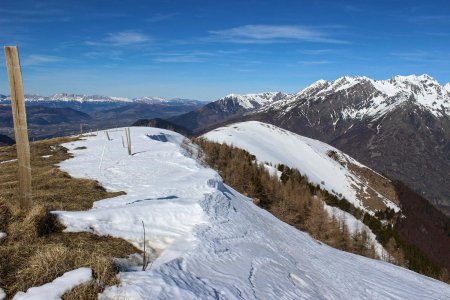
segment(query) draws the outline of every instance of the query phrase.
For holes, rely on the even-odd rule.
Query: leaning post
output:
[[[25,104],[21,71],[18,49],[16,46],[6,46],[4,49],[8,73],[11,97],[11,103],[13,118],[18,163],[19,187],[19,196],[20,206],[22,209],[29,208],[32,203],[31,174],[30,157],[30,148],[28,134]]]

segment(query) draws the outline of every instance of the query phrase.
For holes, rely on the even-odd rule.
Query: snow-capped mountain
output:
[[[58,93],[60,94],[55,94],[48,97],[48,100],[53,101],[68,101],[89,102],[131,102],[131,100],[127,98],[121,97],[114,97],[98,95],[81,95],[62,93]]]
[[[260,120],[330,144],[348,153],[360,161],[381,173],[402,181],[421,194],[450,212],[450,186],[445,183],[450,181],[450,163],[448,156],[450,133],[450,98],[449,85],[442,86],[428,75],[396,76],[387,80],[375,80],[365,77],[342,77],[330,82],[321,79],[296,94],[283,100],[265,106],[246,115],[242,119]]]
[[[171,105],[199,105],[204,104],[206,103],[198,100],[189,99],[177,98],[168,99],[160,97],[149,96],[145,96],[145,97],[134,98],[132,101],[134,102],[150,104]]]
[[[50,101],[55,102],[59,101],[68,102],[72,102],[72,101],[81,103],[86,102],[131,102],[130,98],[119,97],[115,97],[99,95],[83,95],[63,93],[59,93],[48,96],[45,96],[33,94],[25,94],[25,101],[30,102],[45,102]],[[3,100],[5,101],[9,101],[11,100],[10,96],[6,96]]]
[[[199,130],[231,119],[265,106],[283,100],[290,95],[279,92],[266,92],[268,93],[248,94],[243,95],[235,94],[230,94],[213,102],[207,104],[201,108],[191,112],[172,118],[171,121],[176,124],[193,131]]]
[[[270,104],[283,99],[288,95],[280,92],[265,92],[267,93],[250,94],[246,94],[242,95],[238,94],[230,94],[216,101],[220,105],[221,105],[226,109],[232,106],[237,107],[241,107],[247,110],[251,110],[259,108],[265,105]]]
[[[433,78],[425,74],[418,76],[413,75],[407,76],[396,76],[388,80],[374,80],[367,77],[351,77],[345,76],[331,82],[320,80],[316,82],[284,101],[270,105],[264,109],[269,110],[272,108],[284,109],[286,112],[297,107],[300,101],[304,101],[301,105],[310,106],[312,102],[323,101],[332,95],[337,98],[342,107],[340,111],[334,111],[336,123],[339,118],[361,119],[366,117],[376,119],[381,118],[387,113],[406,103],[412,103],[431,112],[436,116],[450,115],[450,97],[449,84],[442,86]],[[361,101],[351,101],[355,98]]]
[[[44,96],[40,95],[30,94],[25,95],[25,101],[30,102],[75,102],[84,103],[88,102],[93,103],[100,103],[104,102],[113,103],[120,103],[127,104],[135,102],[153,104],[189,104],[189,105],[202,103],[201,101],[189,99],[175,98],[171,99],[167,99],[160,97],[151,96],[147,96],[135,98],[118,97],[99,95],[84,95],[64,93],[59,93],[48,96]],[[0,95],[0,101],[11,101],[10,96]]]
[[[120,284],[106,288],[100,299],[339,299],[446,299],[450,293],[450,287],[446,284],[390,264],[337,250],[327,246],[277,219],[271,214],[259,208],[249,199],[225,184],[217,173],[189,156],[182,146],[184,137],[166,129],[142,128],[131,128],[134,155],[130,156],[122,147],[121,140],[123,129],[110,131],[111,140],[105,144],[104,133],[63,145],[72,153],[73,157],[61,163],[61,168],[73,177],[87,177],[96,180],[109,190],[126,191],[124,195],[96,202],[92,210],[76,212],[54,212],[69,232],[88,232],[100,235],[123,238],[139,248],[153,249],[151,257],[154,261],[145,272],[142,267],[133,265],[120,274]],[[147,227],[146,240],[142,239],[142,223]],[[103,164],[99,166],[98,157],[104,152]]]

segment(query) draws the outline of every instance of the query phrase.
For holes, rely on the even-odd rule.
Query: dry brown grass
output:
[[[113,262],[113,257],[124,257],[139,251],[126,241],[110,237],[101,237],[88,233],[61,233],[63,228],[49,211],[56,210],[85,210],[91,208],[94,201],[123,194],[106,192],[96,181],[72,178],[66,173],[58,169],[55,164],[70,157],[65,148],[59,146],[60,143],[73,141],[75,138],[59,138],[31,143],[31,155],[33,199],[33,207],[27,211],[20,210],[17,201],[18,189],[17,174],[17,162],[0,164],[0,231],[7,233],[7,237],[0,241],[0,286],[10,298],[17,292],[52,281],[66,272],[81,267],[92,267],[95,280],[64,295],[64,299],[95,299],[105,286],[117,284],[117,269]],[[0,148],[0,162],[16,158],[15,146]],[[47,159],[41,156],[50,155]]]
[[[339,163],[346,168],[363,182],[367,182],[367,190],[359,189],[356,186],[358,198],[361,199],[365,207],[373,211],[379,210],[384,211],[387,207],[383,201],[384,199],[378,195],[380,194],[398,205],[399,204],[398,197],[393,184],[390,180],[368,168],[359,166],[353,163],[345,157],[332,150],[327,151],[328,156]]]

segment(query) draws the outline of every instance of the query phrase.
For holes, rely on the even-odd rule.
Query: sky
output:
[[[296,92],[319,79],[332,80],[344,75],[370,77],[376,79],[387,79],[397,75],[428,74],[443,84],[450,82],[450,0],[387,0],[367,1],[311,0],[245,1],[157,0],[153,1],[117,0],[70,0],[22,1],[0,0],[0,44],[19,46],[25,93],[47,95],[62,92],[92,95],[96,94],[126,97],[155,96],[204,100],[214,100],[230,93],[251,93],[271,91]],[[9,94],[9,90],[4,54],[0,51],[0,94]]]

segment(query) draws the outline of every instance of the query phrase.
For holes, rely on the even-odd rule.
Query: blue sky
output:
[[[230,93],[246,93],[268,91],[296,92],[318,79],[332,80],[343,75],[363,75],[378,79],[386,79],[398,74],[402,75],[427,73],[442,83],[450,82],[450,1],[383,0],[369,1],[308,0],[284,1],[218,1],[182,0],[140,1],[106,0],[74,1],[68,0],[22,1],[0,0],[0,40],[2,45],[19,45],[26,93],[51,94],[59,92],[135,97],[146,95],[213,100]],[[9,94],[3,50],[0,57],[0,94]]]

